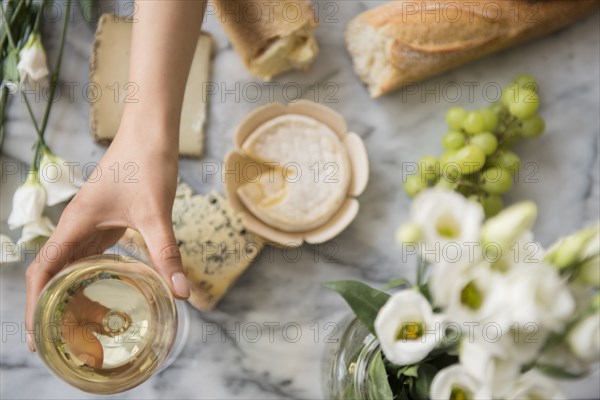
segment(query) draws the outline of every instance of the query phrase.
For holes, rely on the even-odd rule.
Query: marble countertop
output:
[[[534,231],[543,245],[599,219],[600,190],[599,181],[600,35],[598,14],[546,38],[501,53],[433,78],[412,89],[372,101],[354,73],[343,43],[343,29],[350,18],[376,3],[371,1],[317,2],[322,22],[316,33],[322,51],[309,72],[287,73],[268,85],[255,80],[245,69],[213,16],[207,15],[204,28],[216,38],[212,78],[219,88],[210,98],[205,154],[201,160],[180,160],[181,175],[200,193],[223,189],[218,178],[203,171],[203,162],[220,162],[232,145],[234,127],[248,112],[269,101],[292,101],[300,98],[322,102],[346,116],[350,129],[363,137],[371,161],[370,184],[360,199],[361,209],[355,222],[329,246],[302,246],[297,254],[268,247],[212,313],[201,313],[191,309],[191,337],[174,365],[139,387],[117,397],[133,399],[269,399],[273,398],[322,399],[320,368],[323,348],[335,325],[349,310],[338,296],[319,287],[322,282],[340,279],[357,279],[380,285],[399,275],[413,276],[414,259],[402,263],[402,255],[393,238],[396,227],[406,219],[410,201],[401,188],[403,163],[416,161],[420,155],[441,153],[440,136],[445,132],[444,113],[454,103],[470,108],[485,106],[484,87],[503,85],[520,72],[534,73],[541,86],[543,105],[541,111],[548,128],[544,137],[519,144],[516,151],[530,167],[530,179],[520,180],[506,198],[508,202],[531,198],[539,205],[539,219]],[[5,399],[63,399],[95,397],[76,390],[51,375],[37,356],[28,352],[22,335],[9,333],[14,329],[22,332],[25,264],[0,268],[2,339],[0,345],[0,398]],[[81,91],[87,81],[89,52],[94,30],[77,15],[70,24],[60,84],[76,85],[71,99],[65,89],[52,110],[47,137],[50,147],[66,159],[83,163],[99,160],[106,148],[93,142],[88,130],[88,105]],[[28,162],[35,136],[24,106],[14,97],[8,110],[2,162]],[[11,196],[19,182],[18,176],[2,174],[0,216],[2,231],[17,239],[18,232],[8,230],[6,222],[11,206]],[[565,384],[571,398],[597,398],[600,394],[600,381],[597,369],[589,379]],[[59,28],[58,23],[44,26],[50,61],[56,56]],[[50,213],[56,222],[61,210],[59,206]],[[255,341],[255,326],[260,326],[263,335]],[[108,10],[123,3],[102,3]],[[34,112],[41,112],[43,103],[34,104]]]

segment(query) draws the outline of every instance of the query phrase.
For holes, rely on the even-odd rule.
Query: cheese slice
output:
[[[261,238],[247,231],[242,223],[241,217],[220,194],[214,192],[207,195],[194,195],[190,186],[180,180],[177,188],[172,215],[174,233],[181,253],[184,272],[191,288],[191,295],[188,301],[196,308],[202,311],[209,311],[214,307],[260,252],[265,242]],[[148,251],[140,234],[136,230],[128,229],[119,241],[122,247],[145,262],[151,264]]]
[[[274,118],[259,126],[243,143],[242,150],[245,154],[266,166],[268,173],[264,173],[256,180],[240,186],[237,193],[243,204],[258,218],[269,225],[287,232],[303,232],[322,225],[339,209],[346,198],[350,181],[350,165],[346,149],[336,133],[326,125],[310,117],[293,114],[287,114]]]
[[[130,50],[133,24],[130,19],[110,14],[105,14],[100,17],[94,41],[90,65],[90,88],[96,90],[97,101],[90,101],[90,126],[93,137],[99,142],[108,142],[114,138],[117,132],[126,102],[135,100],[136,85],[128,80]],[[212,39],[209,34],[202,32],[199,37],[184,95],[180,127],[179,144],[179,152],[181,156],[200,157],[203,151],[204,128],[206,117],[207,83],[209,79]]]
[[[191,285],[191,295],[189,301],[197,309],[205,311],[211,310],[224,295],[230,287],[258,255],[263,245],[262,239],[246,230],[242,223],[241,215],[234,210],[220,194],[214,192],[207,195],[196,195],[176,198],[173,213],[173,227],[181,254],[185,274]]]

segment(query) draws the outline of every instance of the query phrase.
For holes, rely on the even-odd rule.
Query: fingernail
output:
[[[184,298],[188,298],[190,295],[190,290],[188,282],[185,276],[182,272],[177,272],[171,275],[171,279],[175,293],[180,297]]]
[[[30,352],[34,352],[36,351],[35,348],[33,336],[31,333],[27,332],[26,337],[26,342]]]

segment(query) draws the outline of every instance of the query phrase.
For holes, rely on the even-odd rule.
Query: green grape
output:
[[[520,86],[520,87],[533,90],[537,92],[538,90],[538,85],[535,79],[532,75],[528,74],[522,74],[515,78],[513,82]]]
[[[422,190],[426,188],[426,183],[422,181],[419,175],[409,175],[403,184],[403,186],[406,192],[410,197],[414,197],[417,194]]]
[[[545,128],[545,121],[537,114],[527,119],[522,121],[522,125],[520,130],[520,134],[524,137],[528,138],[532,138],[540,136],[543,132]]]
[[[444,148],[450,150],[456,150],[464,146],[465,142],[465,136],[463,133],[455,131],[448,131],[442,138],[442,143]]]
[[[474,145],[480,148],[484,152],[486,156],[492,155],[496,150],[498,146],[498,141],[495,135],[489,132],[485,132],[475,136],[470,139],[470,144]]]
[[[466,132],[473,135],[483,132],[485,129],[485,121],[484,117],[481,112],[477,111],[472,111],[468,113],[468,114],[464,122],[463,127]]]
[[[465,175],[473,173],[482,169],[485,163],[486,159],[485,154],[482,149],[477,146],[473,145],[468,145],[457,151],[453,158],[453,160],[456,164],[461,175]]]
[[[511,83],[504,88],[502,93],[501,100],[502,105],[507,108],[517,99],[517,97],[519,90],[519,85],[516,83]]]
[[[509,171],[496,165],[491,165],[482,172],[482,179],[481,188],[486,192],[493,195],[498,195],[506,192],[511,189],[513,182],[513,176]]]
[[[498,115],[491,109],[488,108],[480,110],[481,115],[483,116],[484,122],[484,130],[489,132],[493,132],[496,128],[498,124],[499,120]]]
[[[449,150],[442,154],[439,159],[441,167],[444,167],[450,163],[454,162],[454,156],[457,152],[454,150]]]
[[[520,88],[517,92],[517,96],[514,102],[509,105],[509,109],[510,113],[521,120],[524,120],[534,115],[537,111],[539,107],[539,98],[538,94],[534,91],[530,89]]]
[[[519,171],[520,167],[520,159],[518,155],[511,151],[507,150],[496,153],[490,161],[491,165],[508,170],[510,172],[514,175]]]
[[[499,101],[494,103],[488,108],[497,115],[499,115],[504,112],[505,107],[504,106],[501,101]]]
[[[456,106],[449,108],[446,114],[446,121],[449,127],[453,130],[461,130],[464,122],[467,116],[467,112],[463,108]]]
[[[496,215],[503,209],[504,205],[502,198],[496,195],[488,195],[481,198],[481,203],[485,214],[488,218]]]
[[[433,156],[424,156],[419,159],[419,170],[422,181],[435,181],[439,175],[440,171],[440,162]]]

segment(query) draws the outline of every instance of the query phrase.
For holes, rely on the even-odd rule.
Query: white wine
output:
[[[122,392],[140,384],[153,374],[169,355],[177,334],[177,311],[171,292],[163,280],[154,270],[136,260],[115,255],[103,255],[83,259],[63,271],[50,281],[40,296],[35,313],[35,337],[37,351],[48,367],[62,379],[84,391],[100,394],[109,394]]]

